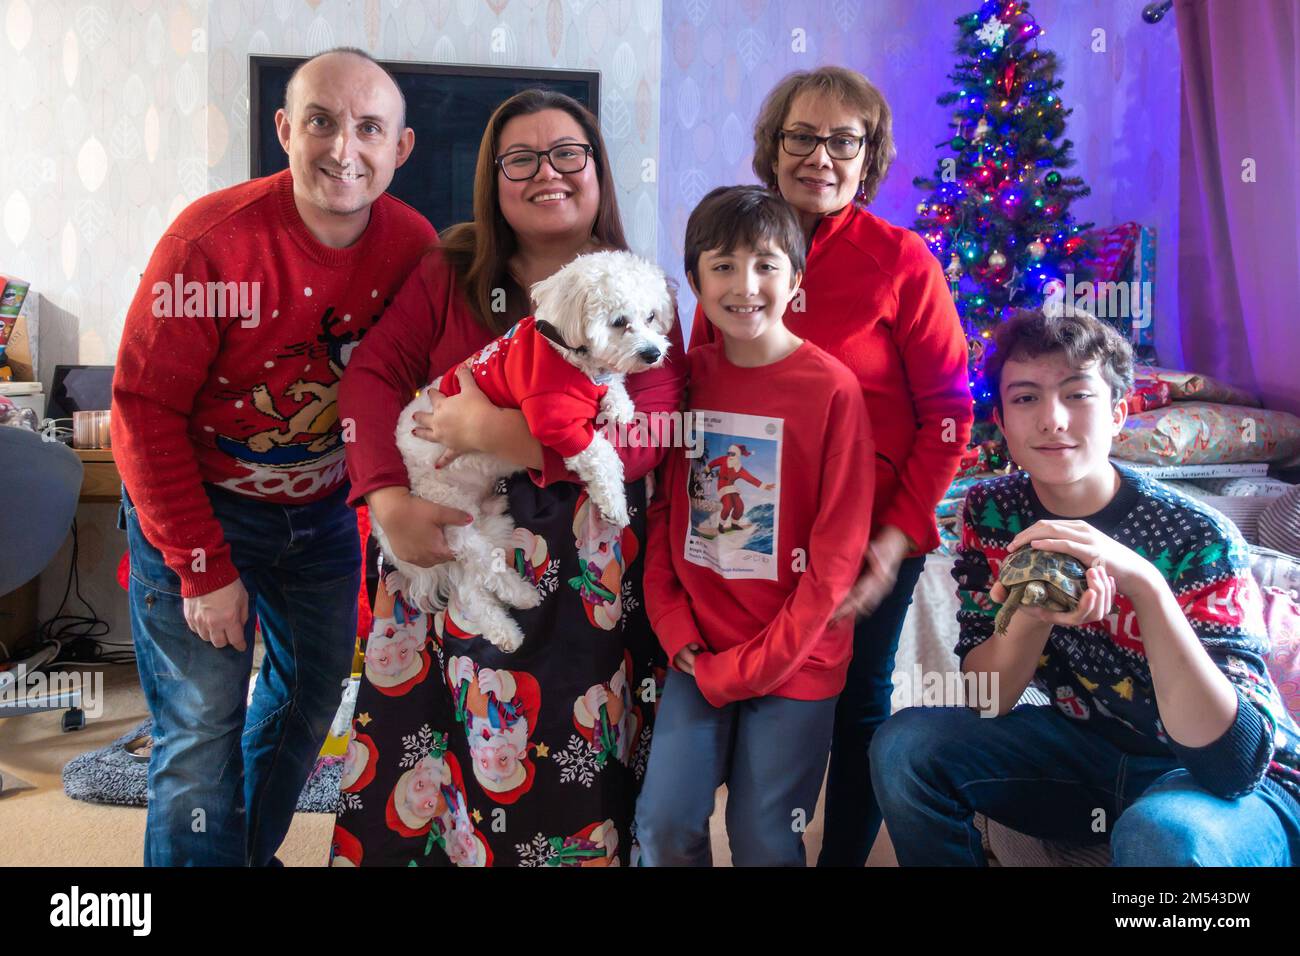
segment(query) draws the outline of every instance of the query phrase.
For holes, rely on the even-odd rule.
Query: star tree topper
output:
[[[976,34],[977,38],[986,45],[994,49],[998,48],[1003,44],[1005,35],[1009,28],[1008,24],[1000,20],[997,16],[992,16]]]

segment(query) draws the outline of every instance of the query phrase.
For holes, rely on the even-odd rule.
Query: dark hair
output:
[[[803,272],[806,265],[806,248],[804,235],[794,211],[780,195],[758,186],[717,187],[706,195],[691,214],[685,231],[684,256],[686,273],[699,283],[698,261],[701,254],[716,250],[727,254],[742,244],[754,249],[767,245],[780,249],[787,255],[794,272]]]
[[[398,92],[401,108],[398,130],[404,129],[406,125],[406,100],[401,88],[393,74],[370,54],[364,50],[356,47],[341,46],[316,54],[296,67],[288,80],[285,90],[284,108],[286,115],[292,115],[291,98],[297,76],[308,64],[321,57],[333,54],[347,54],[358,57],[373,64],[387,75]]]
[[[529,312],[527,290],[519,290],[508,274],[507,264],[518,248],[517,237],[500,210],[497,159],[501,131],[512,118],[557,108],[570,115],[581,128],[593,150],[590,161],[595,164],[600,193],[592,235],[605,248],[629,251],[616,204],[614,181],[597,121],[580,102],[564,94],[550,90],[528,89],[508,98],[495,110],[482,136],[476,165],[473,201],[473,221],[450,226],[441,236],[439,247],[461,282],[465,301],[481,326],[498,336]],[[515,289],[522,294],[512,297],[522,303],[518,308],[501,313],[492,310],[492,297],[495,289]]]
[[[841,103],[849,110],[858,114],[863,121],[866,139],[863,149],[865,157],[857,199],[865,205],[873,200],[896,154],[892,133],[892,114],[887,101],[879,89],[858,72],[844,67],[825,66],[812,71],[802,71],[789,74],[776,85],[764,100],[755,123],[752,167],[758,179],[774,191],[778,189],[777,178],[773,168],[779,152],[778,134],[787,120],[790,109],[797,95],[807,92],[823,95]]]
[[[1100,375],[1110,388],[1112,406],[1128,396],[1134,383],[1133,354],[1130,344],[1112,327],[1085,312],[1048,316],[1041,310],[1019,310],[995,329],[992,348],[985,355],[983,373],[999,412],[1003,409],[1000,388],[1002,371],[1006,361],[1031,359],[1061,352],[1072,367],[1082,368],[1095,361]]]

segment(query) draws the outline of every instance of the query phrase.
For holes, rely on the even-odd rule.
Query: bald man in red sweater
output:
[[[275,123],[290,169],[204,196],[184,210],[159,241],[126,318],[113,386],[113,445],[124,483],[122,525],[128,532],[132,626],[141,681],[153,720],[145,865],[271,865],[340,700],[354,645],[361,559],[354,513],[348,508],[343,444],[350,436],[336,409],[336,389],[347,359],[437,234],[424,217],[385,191],[415,145],[401,92],[390,75],[361,50],[322,53],[294,73]],[[258,623],[266,652],[250,704],[245,704]]]

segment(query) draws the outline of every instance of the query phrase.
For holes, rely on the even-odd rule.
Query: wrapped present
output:
[[[983,442],[965,451],[959,461],[957,476],[984,475],[1004,470],[1010,460],[1002,441],[995,439]]]
[[[1167,386],[1170,399],[1175,402],[1184,401],[1215,402],[1230,405],[1258,407],[1260,403],[1258,399],[1246,391],[1203,374],[1151,366],[1140,366],[1135,369],[1135,389],[1149,386],[1154,383],[1162,383]]]
[[[1300,418],[1282,411],[1203,402],[1175,402],[1168,407],[1131,415],[1112,445],[1112,456],[1129,462],[1163,465],[1195,465],[1221,463],[1281,461],[1300,453]]]
[[[1131,315],[1122,316],[1122,327],[1142,356],[1154,349],[1154,301],[1156,253],[1156,235],[1154,229],[1132,222],[1125,222],[1108,228],[1092,230],[1088,235],[1088,240],[1096,251],[1094,256],[1083,261],[1094,283],[1128,283],[1127,301],[1139,303],[1140,309],[1130,304]],[[1104,298],[1102,290],[1097,290],[1095,302]]]
[[[1136,384],[1133,390],[1128,397],[1128,410],[1130,414],[1151,410],[1169,405],[1171,400],[1169,387],[1167,383],[1159,381],[1144,381],[1140,384]]]
[[[1132,274],[1129,281],[1135,284],[1135,288],[1142,290],[1143,313],[1141,319],[1135,319],[1132,328],[1132,341],[1139,349],[1146,347],[1153,349],[1155,345],[1154,326],[1154,291],[1156,287],[1156,234],[1153,228],[1141,227],[1133,261]]]
[[[1111,227],[1092,230],[1089,236],[1097,253],[1091,258],[1084,260],[1096,281],[1119,281],[1127,278],[1134,253],[1138,245],[1141,228],[1137,222],[1125,222]]]

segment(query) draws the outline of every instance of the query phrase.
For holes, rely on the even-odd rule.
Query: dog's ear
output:
[[[567,265],[549,277],[534,284],[531,288],[530,294],[536,304],[535,315],[539,323],[547,323],[555,329],[563,340],[571,346],[579,346],[586,343],[588,337],[585,328],[588,300],[588,284],[582,281],[582,272]]]

